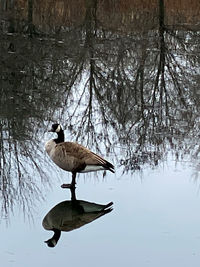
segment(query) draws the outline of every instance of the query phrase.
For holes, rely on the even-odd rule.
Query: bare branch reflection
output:
[[[186,14],[180,16],[180,20],[173,21],[167,3],[160,1],[147,4],[151,11],[147,14],[139,3],[131,3],[126,11],[126,5],[113,5],[113,1],[79,1],[79,8],[74,9],[78,3],[63,1],[52,6],[35,0],[34,5],[29,0],[29,14],[16,5],[8,10],[4,4],[1,12],[6,18],[0,29],[1,71],[0,128],[1,141],[0,152],[0,171],[2,203],[2,209],[6,215],[19,199],[24,209],[28,209],[35,196],[42,197],[41,184],[50,181],[47,165],[44,156],[42,144],[47,125],[55,121],[60,121],[64,126],[69,140],[75,140],[102,154],[109,154],[109,158],[113,157],[123,172],[141,171],[145,166],[159,166],[171,153],[177,162],[185,158],[196,166],[196,178],[198,174],[199,144],[199,83],[200,79],[199,68],[199,29],[195,18],[191,18],[192,23],[188,25],[185,20]],[[40,11],[46,15],[43,21]],[[103,15],[109,13],[111,17]]]

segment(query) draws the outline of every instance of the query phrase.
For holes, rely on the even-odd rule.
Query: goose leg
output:
[[[71,194],[71,199],[72,201],[76,201],[76,199],[75,186],[73,189],[72,187],[70,188]]]
[[[75,189],[76,179],[76,172],[73,172],[72,175],[72,180],[71,184],[62,184],[61,187],[64,188]]]
[[[76,180],[76,172],[73,172],[72,175],[72,180],[71,184],[72,188],[75,188]]]

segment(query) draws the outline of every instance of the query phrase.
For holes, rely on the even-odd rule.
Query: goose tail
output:
[[[113,202],[111,202],[105,205],[104,206],[102,210],[103,214],[105,214],[110,213],[113,209],[112,204],[113,206]]]
[[[113,205],[113,202],[109,202],[108,204],[104,205],[103,211],[104,210],[105,210],[109,208]]]
[[[105,161],[105,164],[103,166],[104,168],[112,172],[113,173],[115,173],[114,165],[107,161]]]

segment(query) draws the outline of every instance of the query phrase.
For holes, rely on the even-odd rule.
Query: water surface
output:
[[[180,1],[178,5],[170,1],[149,1],[145,4],[138,1],[77,1],[60,1],[50,5],[48,1],[22,1],[0,1],[1,24],[0,29],[1,72],[0,93],[0,176],[1,214],[0,218],[2,235],[1,250],[1,266],[52,266],[58,265],[89,266],[199,266],[200,255],[199,174],[199,101],[199,74],[199,31],[199,21],[200,7],[198,1]],[[54,165],[44,152],[44,143],[54,136],[47,132],[52,123],[59,121],[63,126],[67,140],[79,142],[114,163],[117,173],[79,175],[77,182],[76,199],[101,204],[114,203],[112,211],[73,231],[63,232],[54,249],[49,247],[43,242],[52,237],[53,232],[45,230],[42,226],[43,217],[56,205],[71,198],[69,190],[63,190],[59,185],[70,181],[71,176]]]

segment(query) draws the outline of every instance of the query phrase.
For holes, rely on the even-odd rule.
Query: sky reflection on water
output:
[[[147,1],[145,10],[141,1],[131,1],[113,3],[113,1],[60,1],[50,5],[44,1],[29,1],[27,6],[23,0],[19,2],[6,0],[0,7],[0,12],[3,16],[0,31],[1,71],[0,102],[0,170],[1,225],[2,241],[0,246],[1,265],[5,267],[70,265],[75,266],[147,266],[198,267],[200,262],[199,163],[199,117],[200,111],[199,74],[199,17],[200,9],[198,1],[180,2],[178,6],[170,1]],[[62,122],[68,140],[79,142],[113,162],[116,167],[116,174],[98,175],[80,175],[77,184],[77,199],[104,204],[114,202],[113,211],[93,222],[71,232],[63,233],[56,247],[52,249],[47,247],[44,241],[48,239],[50,233],[42,229],[42,220],[49,210],[57,204],[70,198],[70,192],[60,188],[60,184],[69,181],[70,175],[58,170],[44,153],[44,141],[50,137],[46,132],[49,124],[56,121]]]
[[[43,218],[47,211],[58,202],[70,197],[70,193],[61,189],[56,185],[53,191],[46,194],[46,198],[37,211],[34,218],[34,224],[24,223],[22,216],[14,217],[14,222],[7,229],[2,225],[2,230],[4,243],[1,243],[1,259],[3,266],[18,266],[29,264],[30,266],[41,265],[53,266],[57,263],[62,265],[67,263],[74,266],[94,266],[94,261],[96,266],[120,266],[124,265],[149,266],[198,266],[200,258],[200,232],[199,197],[198,188],[191,179],[191,169],[180,166],[175,168],[174,162],[169,163],[169,167],[155,171],[149,170],[145,171],[142,179],[138,176],[132,177],[124,175],[123,177],[113,177],[109,175],[105,182],[96,182],[92,180],[84,182],[80,178],[77,196],[82,199],[100,203],[114,201],[114,209],[112,213],[90,224],[69,233],[63,233],[57,247],[52,250],[47,248],[43,241],[49,237],[49,232],[44,231],[41,224]]]

